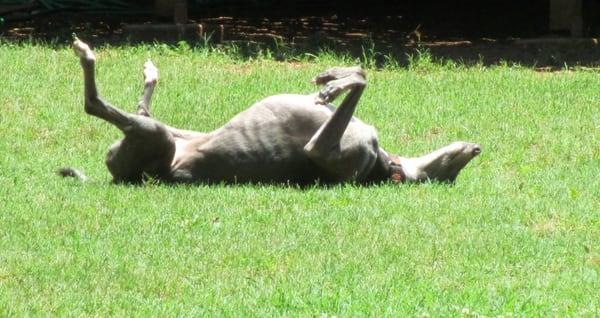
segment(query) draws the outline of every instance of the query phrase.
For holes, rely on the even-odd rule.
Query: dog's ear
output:
[[[89,180],[89,178],[79,170],[69,167],[64,167],[57,170],[57,174],[63,177],[70,177],[75,178],[83,182],[85,182]]]

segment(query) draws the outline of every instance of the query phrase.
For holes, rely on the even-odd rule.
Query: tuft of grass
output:
[[[81,69],[70,49],[27,44],[12,45],[0,44],[2,79],[0,86],[0,198],[0,316],[282,316],[599,316],[600,267],[598,260],[600,241],[600,112],[600,77],[597,70],[570,70],[543,74],[519,66],[465,67],[457,63],[432,61],[425,52],[414,58],[407,69],[392,65],[368,71],[369,86],[359,104],[357,116],[378,128],[381,144],[389,151],[407,156],[420,155],[458,139],[480,142],[485,152],[465,169],[454,186],[434,184],[362,187],[347,185],[303,189],[273,186],[192,186],[149,183],[143,186],[112,185],[103,161],[107,147],[120,136],[116,129],[83,113]],[[100,92],[110,103],[132,111],[142,90],[141,65],[150,57],[160,69],[160,82],[153,101],[154,116],[173,126],[211,131],[260,98],[277,93],[310,93],[316,90],[309,82],[316,73],[335,65],[347,65],[362,62],[328,52],[307,56],[306,60],[279,62],[271,55],[249,60],[240,60],[223,48],[155,45],[99,48],[97,68]],[[83,169],[93,180],[84,184],[56,177],[55,169],[67,165]]]

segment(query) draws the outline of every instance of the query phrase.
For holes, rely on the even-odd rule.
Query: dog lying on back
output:
[[[413,182],[432,181],[453,182],[464,166],[482,151],[479,145],[466,142],[456,142],[421,157],[407,158],[387,153],[379,144],[376,130],[353,115],[366,84],[366,72],[359,67],[340,67],[332,68],[316,76],[313,81],[322,87],[318,93],[307,95],[283,94],[265,98],[234,117],[223,126],[211,132],[200,132],[173,128],[153,118],[150,111],[151,97],[158,80],[158,71],[150,60],[144,64],[144,90],[136,113],[127,113],[100,99],[95,80],[95,55],[88,45],[76,38],[73,44],[74,51],[80,60],[84,76],[84,108],[87,113],[111,123],[123,132],[124,137],[110,147],[106,161],[107,166],[115,182],[138,183],[148,177],[165,182],[182,183],[243,183],[250,182],[307,184],[352,182],[362,184],[377,182]],[[73,168],[64,168],[59,172],[64,176],[86,179],[83,174]],[[337,108],[331,104],[340,94],[348,92]]]

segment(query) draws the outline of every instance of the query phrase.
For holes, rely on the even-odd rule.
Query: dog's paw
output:
[[[352,67],[334,67],[327,70],[319,74],[314,78],[311,82],[317,85],[322,85],[326,84],[331,81],[340,79],[354,75],[358,75],[365,79],[366,79],[366,72],[359,66]]]
[[[337,98],[342,92],[343,88],[334,81],[332,82],[328,82],[319,92],[317,97],[317,101],[321,101],[322,104],[326,104],[331,102]]]
[[[93,52],[87,44],[77,38],[74,39],[72,46],[74,51],[76,55],[77,56],[83,59],[90,61],[94,61],[96,60],[95,56]]]
[[[144,82],[147,84],[156,84],[158,80],[159,76],[158,75],[158,70],[151,60],[148,59],[144,64],[144,68],[143,72],[144,76]]]

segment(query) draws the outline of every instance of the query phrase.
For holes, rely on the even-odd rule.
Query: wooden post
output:
[[[174,5],[173,1],[169,0],[155,0],[154,3],[154,11],[157,16],[160,16],[165,17],[172,16],[174,11]]]
[[[571,36],[576,37],[581,37],[583,34],[583,19],[582,15],[583,13],[582,0],[550,0],[550,17],[549,19],[551,31],[569,31]]]
[[[187,0],[155,0],[155,4],[154,9],[156,15],[164,17],[173,17],[174,23],[179,24],[183,24],[187,23],[188,15]]]
[[[188,19],[188,15],[187,0],[179,0],[175,2],[174,9],[174,22],[177,24],[183,24],[187,23]]]

